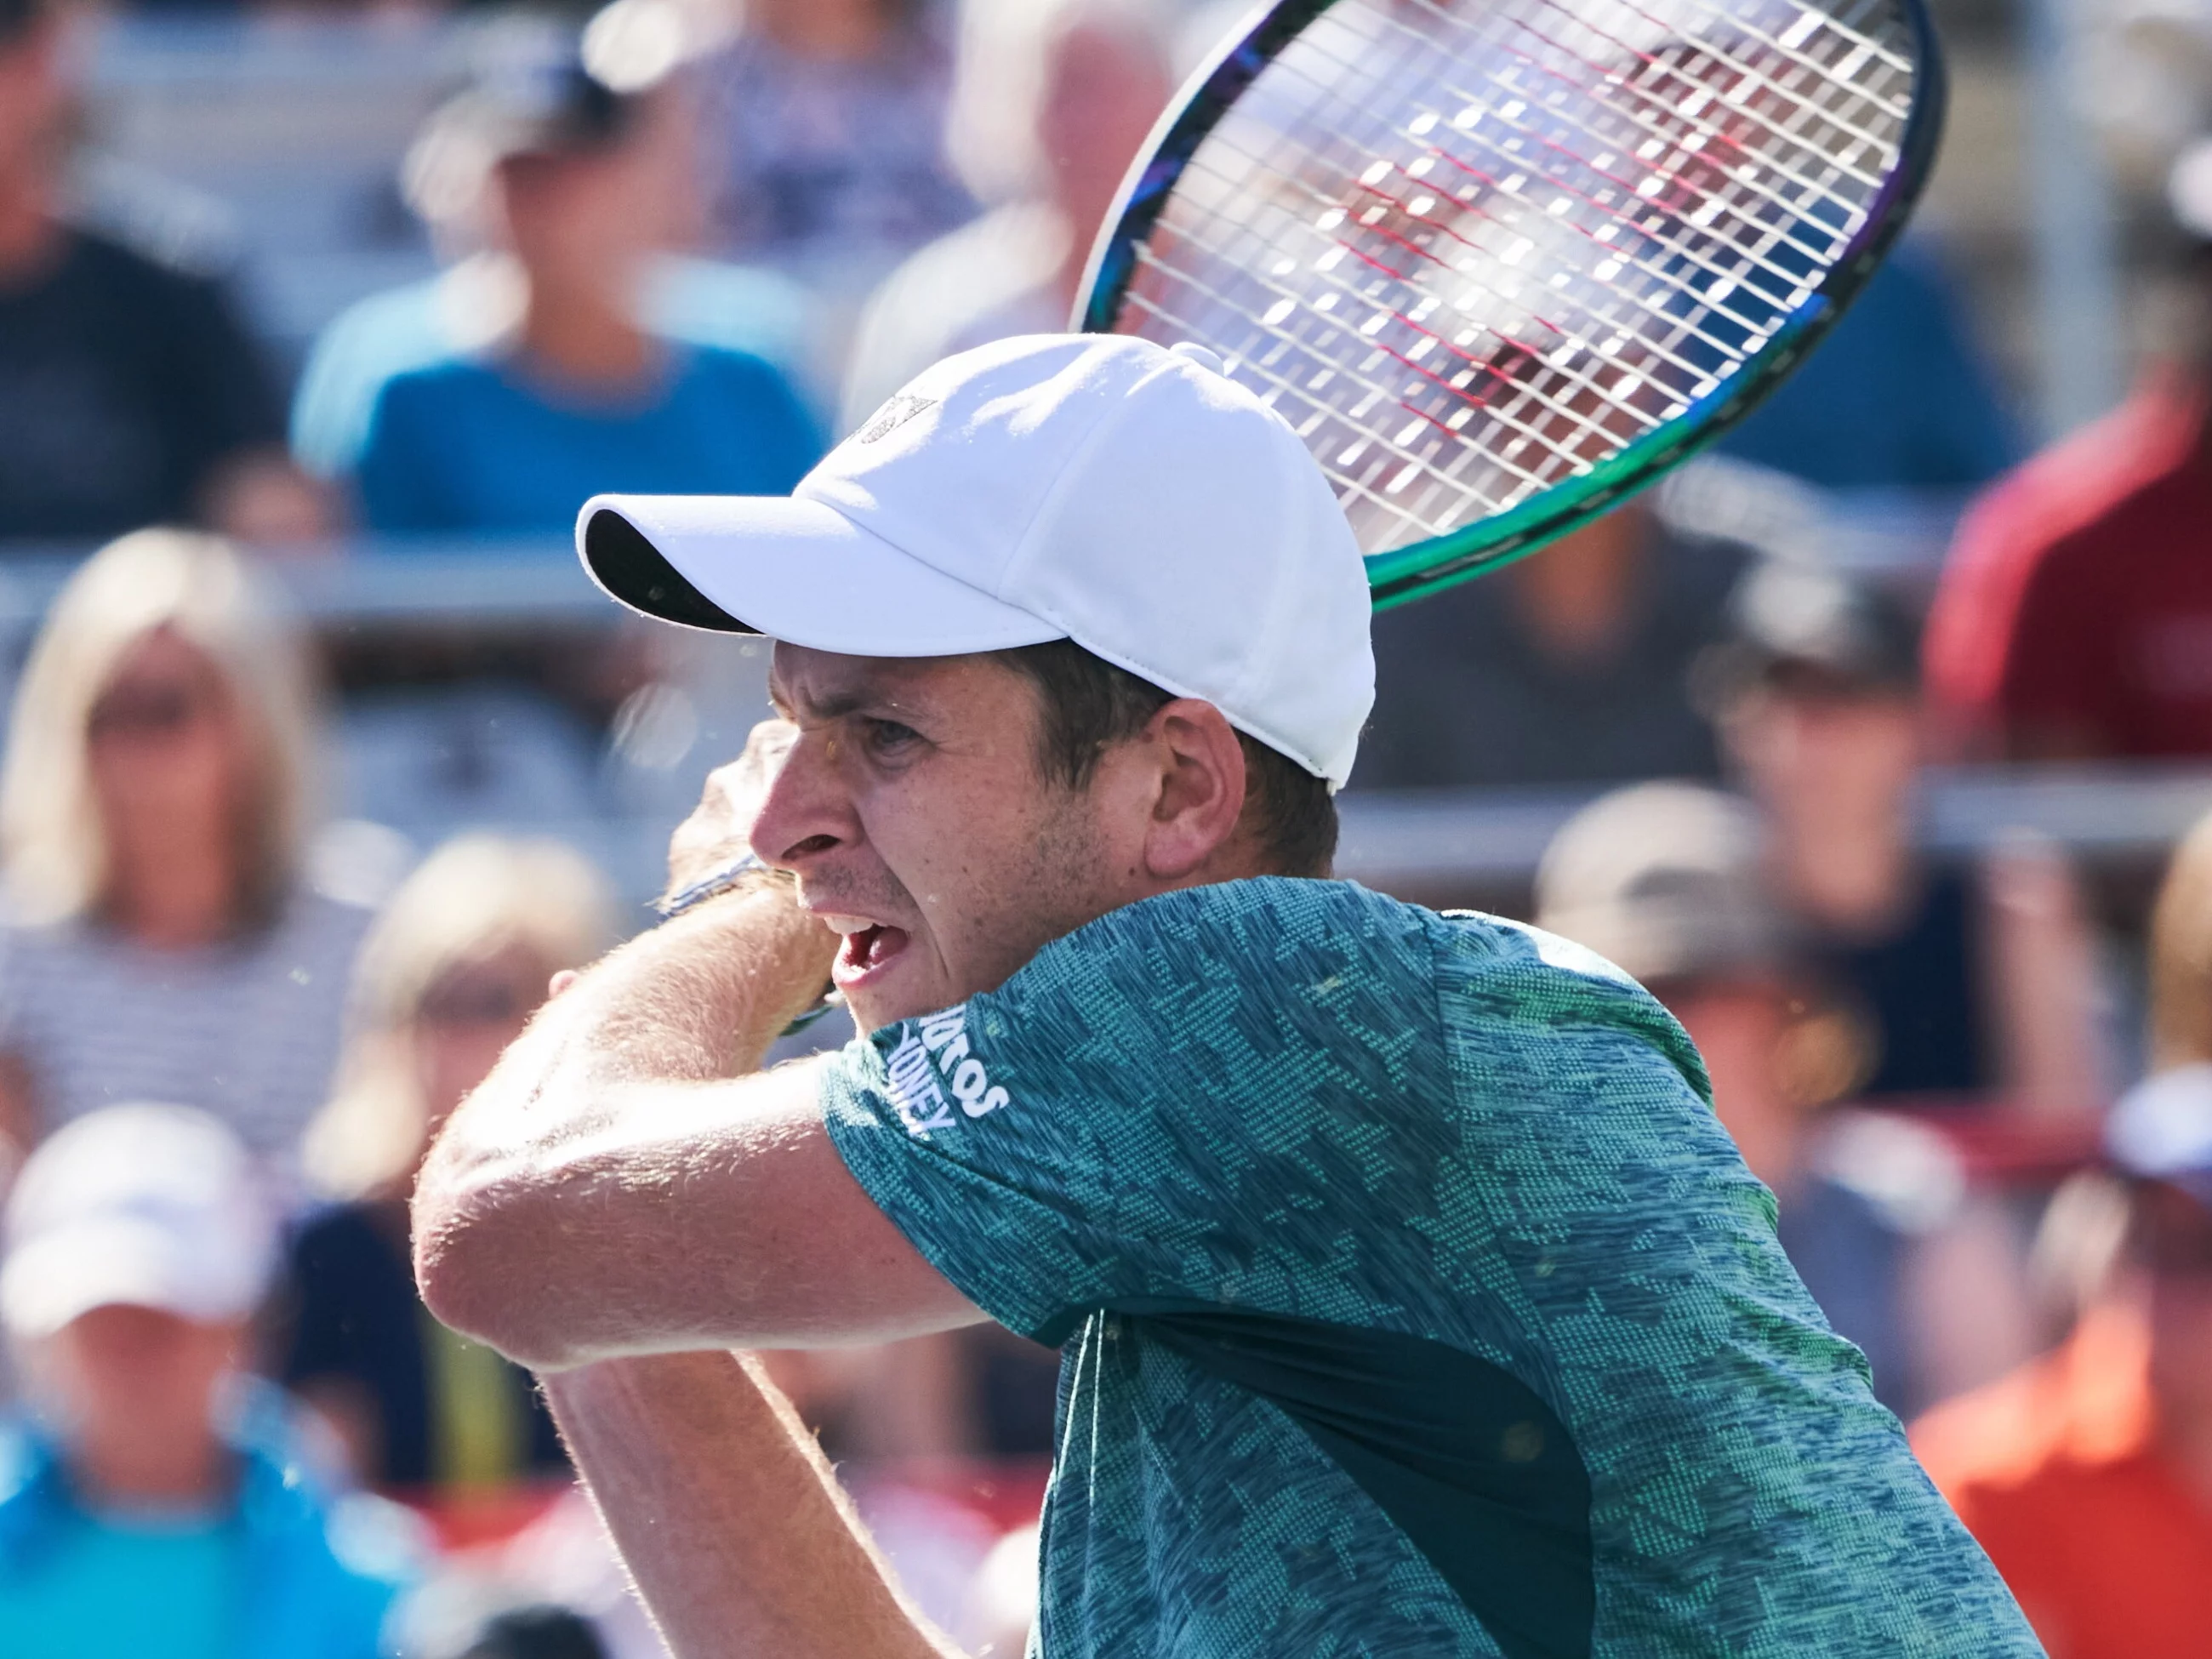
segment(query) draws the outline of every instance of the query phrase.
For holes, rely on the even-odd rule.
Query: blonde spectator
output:
[[[544,998],[551,975],[586,963],[613,941],[611,903],[605,881],[578,854],[552,841],[469,836],[432,855],[396,892],[362,949],[334,1095],[308,1130],[306,1169],[332,1202],[303,1227],[292,1251],[295,1300],[281,1375],[331,1422],[363,1480],[449,1497],[495,1492],[530,1473],[563,1468],[556,1441],[525,1376],[486,1350],[460,1342],[420,1309],[410,1263],[406,1202],[418,1163],[438,1123],[483,1077]]]
[[[313,814],[316,709],[303,653],[244,560],[223,541],[178,530],[147,530],[115,541],[80,569],[58,599],[30,657],[13,714],[0,802],[9,918],[0,945],[0,1125],[21,1146],[66,1121],[117,1102],[154,1097],[200,1107],[224,1119],[264,1160],[285,1160],[331,1075],[345,977],[367,916],[303,886],[301,860]]]

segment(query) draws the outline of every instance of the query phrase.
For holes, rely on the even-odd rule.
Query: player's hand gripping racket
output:
[[[1199,75],[1161,125],[1094,252],[1078,326],[1206,344],[1297,428],[1325,469],[1358,534],[1378,606],[1430,592],[1542,545],[1649,483],[1744,415],[1825,332],[1899,231],[1930,165],[1942,117],[1942,65],[1922,0],[1279,0]]]

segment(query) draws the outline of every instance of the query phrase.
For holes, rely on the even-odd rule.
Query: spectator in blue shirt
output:
[[[643,322],[645,294],[662,257],[682,244],[697,213],[692,122],[684,85],[670,76],[617,91],[568,39],[515,34],[479,66],[471,85],[434,118],[428,147],[483,168],[487,233],[512,256],[521,287],[511,325],[478,350],[404,373],[386,382],[371,414],[355,476],[366,525],[380,532],[568,536],[581,501],[599,490],[781,494],[793,487],[821,453],[817,426],[781,373],[750,353],[655,332]]]
[[[108,1108],[57,1132],[27,1163],[10,1201],[0,1306],[42,1425],[0,1441],[0,1654],[93,1659],[374,1659],[412,1540],[393,1510],[369,1498],[328,1498],[285,1453],[278,1412],[245,1387],[240,1369],[250,1320],[275,1263],[274,1228],[258,1201],[246,1151],[216,1119],[187,1108],[141,1105]]]

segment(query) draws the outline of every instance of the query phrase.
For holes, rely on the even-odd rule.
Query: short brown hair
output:
[[[1087,787],[1106,749],[1138,735],[1152,715],[1175,695],[1090,653],[1069,639],[996,653],[1000,660],[1037,688],[1041,711],[1037,763],[1045,779],[1075,791]],[[1246,767],[1246,798],[1240,823],[1249,830],[1278,873],[1307,878],[1329,875],[1340,832],[1335,806],[1326,781],[1279,751],[1239,732]]]

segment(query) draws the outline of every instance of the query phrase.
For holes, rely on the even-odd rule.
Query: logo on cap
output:
[[[855,435],[855,441],[864,444],[873,443],[911,419],[935,405],[937,400],[902,393],[887,401]]]

